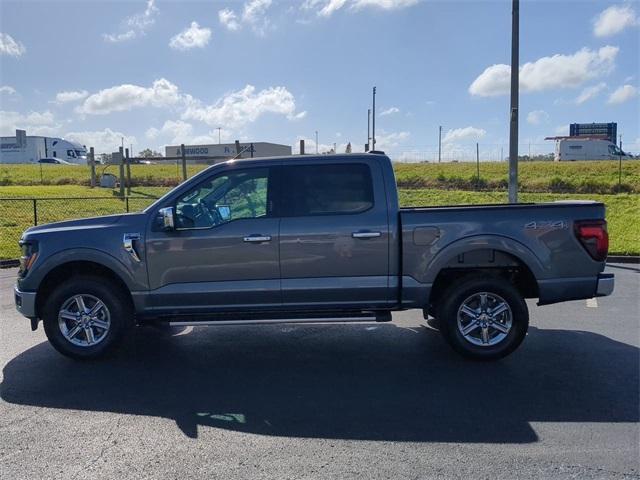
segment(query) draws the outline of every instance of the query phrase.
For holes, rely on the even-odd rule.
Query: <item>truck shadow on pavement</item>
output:
[[[160,332],[152,328],[139,329],[125,347],[110,358],[96,362],[76,362],[62,357],[44,342],[20,354],[5,366],[0,395],[4,401],[14,404],[53,408],[154,416],[173,419],[185,435],[196,439],[199,427],[213,427],[265,435],[313,438],[423,442],[481,442],[522,443],[538,441],[530,422],[639,422],[639,349],[594,333],[532,328],[522,347],[510,357],[496,363],[477,363],[461,359],[446,346],[438,333],[425,327],[406,328],[392,324],[377,325],[229,327],[188,329],[178,333]]]

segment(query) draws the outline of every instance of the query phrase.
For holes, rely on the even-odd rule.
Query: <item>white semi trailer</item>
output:
[[[623,151],[611,141],[605,139],[573,137],[555,137],[556,142],[554,160],[557,161],[599,160],[607,160],[628,159],[633,158],[633,156]]]
[[[77,142],[55,137],[33,136],[21,135],[17,132],[16,136],[0,137],[0,164],[14,164],[37,163],[40,159],[54,157],[75,164],[87,164],[87,151],[86,147]]]

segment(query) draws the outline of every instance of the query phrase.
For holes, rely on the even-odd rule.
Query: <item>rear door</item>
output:
[[[389,231],[385,193],[381,166],[373,159],[355,159],[351,162],[334,161],[328,159],[302,160],[295,164],[282,165],[282,176],[280,240],[280,263],[283,306],[298,308],[371,308],[385,306],[392,300],[389,291]]]

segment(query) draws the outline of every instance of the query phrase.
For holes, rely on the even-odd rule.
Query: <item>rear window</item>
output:
[[[357,214],[370,209],[374,205],[371,173],[368,165],[361,163],[337,164],[288,166],[284,167],[283,172],[282,192],[283,216],[306,216],[340,214]]]

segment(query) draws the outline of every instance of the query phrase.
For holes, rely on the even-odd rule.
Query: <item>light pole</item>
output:
[[[442,162],[441,161],[441,144],[442,130],[442,126],[439,126],[439,130],[438,149],[438,163]]]
[[[370,129],[371,113],[371,109],[368,109],[368,113],[367,132],[367,151],[371,150],[370,145],[371,140]]]
[[[510,203],[517,203],[518,185],[518,120],[519,98],[519,0],[512,0],[512,35],[511,58],[511,77],[510,120],[509,157],[509,171],[508,194]]]
[[[372,150],[376,150],[375,126],[375,110],[376,92],[376,88],[374,85],[373,90],[373,95],[372,116],[372,144],[371,148]]]
[[[221,144],[221,127],[217,127],[219,140],[219,144]]]
[[[315,134],[315,144],[316,154],[320,153],[319,152],[318,141],[318,132],[316,129]]]

